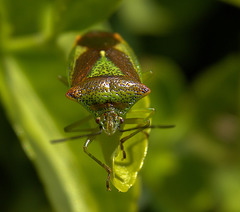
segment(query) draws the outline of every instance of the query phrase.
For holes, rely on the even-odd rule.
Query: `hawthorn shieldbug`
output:
[[[86,137],[87,139],[83,147],[85,153],[94,160],[107,171],[107,179],[106,184],[107,190],[110,190],[110,179],[115,187],[120,191],[125,192],[134,184],[138,172],[141,168],[147,151],[148,134],[147,129],[152,128],[170,128],[174,125],[160,126],[150,126],[150,118],[155,109],[149,108],[141,109],[136,112],[131,109],[141,99],[150,93],[150,89],[142,83],[142,72],[139,64],[132,50],[119,34],[115,33],[95,31],[97,32],[90,32],[82,36],[77,37],[69,58],[68,73],[68,83],[70,88],[66,94],[66,97],[81,104],[91,115],[85,119],[72,124],[65,128],[65,132],[77,132],[76,127],[93,117],[98,127],[91,129],[85,129],[90,133],[72,137],[55,140],[51,143],[56,143],[74,139]],[[105,164],[88,151],[88,147],[94,139],[100,139],[105,159]],[[131,142],[136,143],[134,152],[132,146],[125,149],[125,145]],[[112,142],[105,145],[106,139]],[[125,127],[130,125],[135,127]]]

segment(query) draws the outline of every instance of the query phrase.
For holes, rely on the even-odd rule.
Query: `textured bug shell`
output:
[[[125,116],[131,107],[139,100],[150,93],[150,89],[141,82],[141,70],[135,56],[130,48],[122,38],[117,34],[102,32],[91,32],[82,37],[78,37],[70,57],[72,59],[69,65],[69,82],[71,87],[66,95],[70,99],[76,101],[83,105],[86,109],[96,117],[98,117],[106,111],[115,111],[120,116]]]
[[[138,100],[147,95],[150,91],[148,87],[141,83],[131,80],[126,80],[126,78],[121,76],[116,77],[103,77],[93,78],[89,78],[85,81],[71,88],[66,95],[70,98],[82,104],[88,111],[93,113],[97,117],[104,112],[110,108],[115,108],[119,115],[124,116],[129,110]]]

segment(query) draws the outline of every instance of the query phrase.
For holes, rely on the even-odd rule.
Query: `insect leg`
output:
[[[110,184],[110,179],[111,173],[112,171],[110,167],[103,163],[88,151],[88,146],[90,145],[94,138],[93,137],[89,137],[85,143],[83,147],[84,152],[95,161],[106,170],[108,174],[107,178],[106,185],[108,191],[111,191]]]
[[[75,129],[78,127],[89,121],[92,117],[91,115],[90,115],[86,117],[67,126],[64,129],[65,132],[73,132],[88,131],[92,131],[92,132],[96,131],[96,128],[82,129]]]
[[[124,121],[128,121],[128,120],[130,121],[131,119],[135,120],[133,122],[129,122],[130,125],[131,124],[139,124],[136,121],[137,120],[141,121],[142,120],[148,119],[153,116],[153,115],[155,112],[155,108],[144,108],[146,109],[131,110],[129,113],[129,115],[132,115],[129,117],[127,114],[127,119]],[[130,117],[134,117],[139,116],[139,114],[142,116],[146,116],[143,118],[130,118]],[[127,122],[123,122],[127,124],[128,124]],[[143,122],[139,123],[140,124],[143,124],[141,123]]]
[[[126,157],[126,153],[124,149],[123,143],[127,140],[129,139],[138,133],[142,131],[146,128],[150,126],[150,122],[149,117],[150,117],[154,114],[155,110],[154,108],[146,108],[148,109],[140,110],[134,110],[130,112],[133,113],[142,113],[149,114],[144,118],[129,118],[125,119],[125,124],[138,124],[137,128],[136,126],[136,131],[135,131],[127,136],[126,136],[120,140],[120,147],[123,153],[123,157],[122,159],[123,161]],[[149,135],[145,133],[147,136]],[[145,123],[147,124],[142,124]],[[132,130],[131,128],[130,130]]]
[[[124,142],[137,134],[150,126],[150,120],[148,119],[144,121],[147,122],[146,124],[141,126],[142,125],[137,126],[139,127],[135,129],[137,130],[132,133],[124,137],[120,140],[120,147],[123,153],[123,157],[122,159],[123,161],[126,157],[126,152],[125,152],[123,144]],[[146,135],[148,135],[147,133]]]

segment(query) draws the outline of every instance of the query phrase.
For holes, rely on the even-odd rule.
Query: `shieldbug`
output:
[[[150,118],[155,109],[147,108],[139,109],[130,113],[131,108],[141,99],[150,93],[150,89],[142,83],[142,72],[139,64],[132,50],[119,34],[116,33],[98,32],[90,32],[82,36],[78,36],[69,58],[68,75],[68,81],[70,88],[66,94],[68,98],[81,104],[91,115],[95,120],[98,127],[90,130],[91,133],[52,141],[52,143],[56,143],[79,138],[88,137],[83,147],[85,153],[94,160],[107,171],[107,179],[106,184],[107,190],[110,190],[110,179],[116,188],[120,191],[126,192],[134,183],[138,172],[141,168],[146,155],[148,134],[146,129],[153,128],[170,128],[174,125],[162,126],[150,126]],[[105,164],[88,151],[88,147],[95,138],[101,141],[106,163]],[[76,131],[75,128],[89,119],[89,117],[84,120],[77,122],[66,127],[65,132]],[[126,143],[134,141],[135,145],[130,147],[125,148]],[[110,138],[111,142],[106,145],[111,147],[109,148],[105,146],[104,141]],[[130,125],[135,127],[126,128]],[[138,116],[134,118],[134,114]]]

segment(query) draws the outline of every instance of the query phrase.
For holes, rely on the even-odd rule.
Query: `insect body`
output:
[[[90,32],[82,36],[77,37],[72,51],[70,55],[68,71],[68,81],[70,88],[66,94],[68,98],[81,104],[84,108],[90,112],[99,126],[99,128],[91,131],[90,134],[52,141],[54,143],[82,137],[87,137],[84,147],[84,151],[93,159],[106,170],[108,174],[107,181],[107,190],[110,190],[109,182],[111,178],[114,185],[121,191],[127,191],[135,181],[137,173],[141,167],[146,154],[147,144],[146,132],[142,134],[139,138],[142,143],[136,151],[138,152],[137,164],[133,170],[129,171],[126,164],[121,165],[121,161],[126,160],[129,164],[132,163],[127,156],[124,146],[125,141],[129,141],[134,137],[145,129],[150,127],[149,117],[154,110],[148,110],[147,115],[143,119],[143,113],[146,114],[146,110],[139,115],[142,117],[132,118],[127,117],[129,110],[141,99],[150,93],[150,89],[142,83],[142,79],[140,66],[134,54],[131,49],[119,34],[106,32]],[[88,145],[98,136],[102,140],[107,140],[109,136],[114,144],[107,144],[113,146],[110,149],[111,154],[105,153],[105,158],[108,165],[105,164],[88,151]],[[79,124],[73,124],[64,129],[70,131]],[[134,124],[134,127],[125,129],[123,125]],[[103,147],[103,153],[107,149]],[[119,151],[123,154],[120,156]]]
[[[150,89],[141,83],[141,72],[140,67],[132,53],[129,56],[130,49],[128,46],[118,34],[115,34],[103,32],[92,32],[80,37],[76,41],[76,45],[73,50],[72,55],[74,59],[70,65],[69,78],[70,88],[66,95],[68,98],[78,102],[81,104],[95,117],[96,121],[101,127],[107,135],[113,135],[123,122],[126,114],[137,101],[150,93]]]

